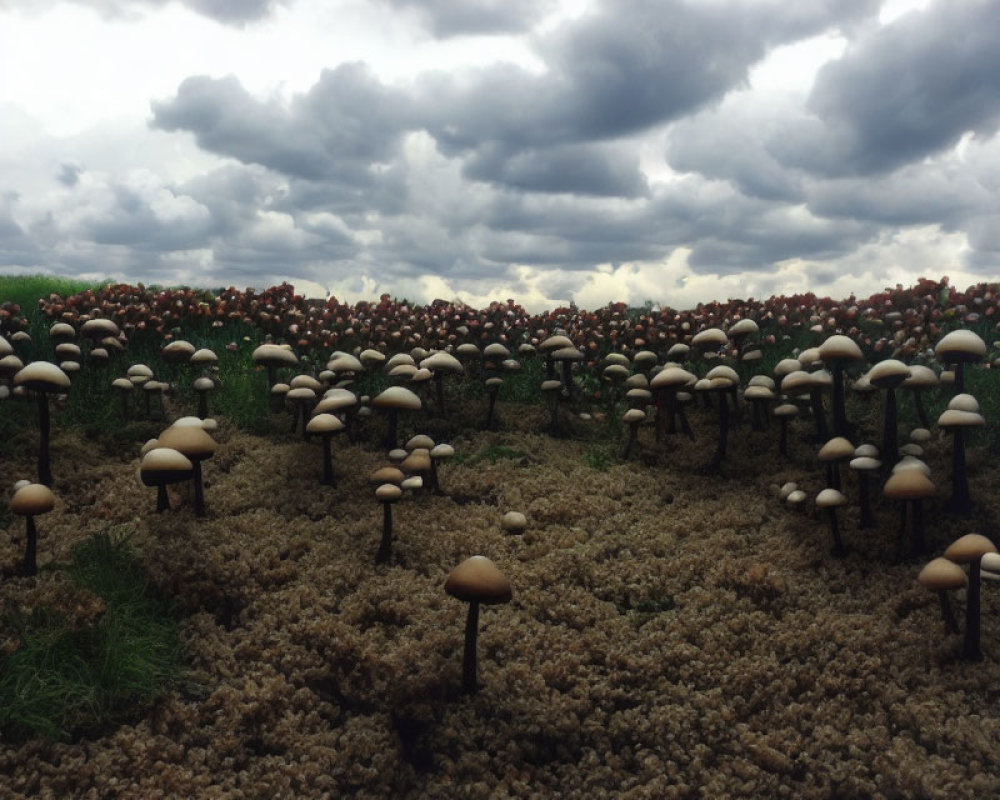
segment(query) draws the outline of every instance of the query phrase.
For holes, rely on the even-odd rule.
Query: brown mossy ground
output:
[[[797,422],[789,460],[777,457],[777,427],[755,434],[746,419],[736,429],[720,476],[698,474],[716,447],[713,416],[695,410],[696,443],[675,435],[659,445],[648,426],[630,463],[594,457],[615,449],[590,433],[602,423],[572,422],[577,438],[551,439],[544,406],[502,407],[500,430],[482,433],[458,423],[404,421],[406,432],[432,431],[453,444],[459,457],[441,467],[442,496],[408,496],[395,506],[392,563],[375,567],[382,517],[365,476],[386,461],[378,448],[334,440],[337,488],[322,487],[320,445],[291,437],[282,418],[273,437],[253,437],[220,425],[218,453],[205,465],[207,519],[195,519],[185,490],[171,491],[172,512],[155,514],[155,493],[135,479],[141,431],[120,450],[55,427],[53,454],[57,508],[39,522],[39,564],[64,558],[73,542],[114,525],[128,532],[153,581],[179,606],[188,675],[139,720],[96,740],[0,744],[0,797],[183,798],[389,797],[420,798],[560,797],[977,798],[1000,796],[1000,599],[993,584],[983,587],[983,662],[962,662],[959,637],[945,637],[936,597],[915,583],[923,559],[896,561],[897,509],[877,505],[878,529],[859,532],[855,507],[842,510],[848,557],[834,560],[826,521],[811,510],[789,510],[776,498],[779,485],[794,479],[814,497],[824,483],[806,421]],[[441,590],[450,569],[477,552],[493,559],[514,585],[513,602],[481,610],[479,649],[481,690],[470,697],[460,693],[465,606]],[[959,521],[944,515],[950,439],[932,441],[927,456],[941,491],[926,512],[934,555],[958,535],[974,530],[996,537],[995,469],[982,452],[969,450],[975,516]],[[7,610],[48,603],[78,608],[82,623],[102,611],[49,572],[34,579],[13,576],[24,546],[23,520],[12,519],[0,541],[0,601]],[[5,461],[6,483],[34,474],[29,436]],[[508,509],[524,511],[530,525],[522,536],[502,533],[498,520]],[[846,475],[845,492],[856,498],[855,477]]]

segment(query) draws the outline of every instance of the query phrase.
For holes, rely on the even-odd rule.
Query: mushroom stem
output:
[[[810,402],[816,428],[816,434],[817,440],[822,442],[829,440],[828,430],[826,422],[821,388],[815,387],[810,390]]]
[[[37,563],[36,559],[37,549],[37,533],[33,518],[32,516],[26,516],[26,548],[22,571],[25,576],[34,576],[37,572]]]
[[[834,544],[832,554],[838,558],[843,558],[846,554],[846,549],[840,535],[839,526],[835,506],[827,509],[829,518],[831,534]]]
[[[946,634],[954,634],[959,632],[958,625],[954,615],[947,589],[938,589],[939,601],[945,626]]]
[[[627,440],[621,456],[622,460],[628,460],[637,438],[639,421],[629,422],[629,432]]]
[[[129,393],[122,390],[121,395],[121,406],[122,420],[127,421],[129,417]]]
[[[911,501],[912,505],[911,528],[911,555],[915,556],[924,554],[926,551],[926,545],[924,531],[922,500],[920,498],[916,498]]]
[[[192,458],[193,470],[194,492],[195,493],[194,504],[195,515],[202,518],[206,515],[204,503],[204,496],[201,460]]]
[[[884,418],[883,445],[882,449],[884,466],[888,471],[898,460],[898,435],[897,406],[894,388],[888,388],[886,392]]]
[[[859,527],[863,529],[874,527],[875,522],[871,507],[870,492],[870,486],[868,478],[864,472],[860,472],[858,478],[858,487],[860,516]]]
[[[488,429],[492,429],[494,422],[494,415],[498,392],[498,387],[491,387],[488,391],[489,404],[488,407],[488,413],[485,427]]]
[[[159,513],[170,510],[170,508],[168,495],[165,483],[159,483],[157,487],[157,501],[156,512]]]
[[[952,475],[953,493],[948,505],[949,510],[963,516],[968,516],[971,512],[971,502],[966,467],[966,456],[964,440],[964,434],[961,428],[956,427],[953,431],[953,462]]]
[[[963,659],[977,661],[983,659],[980,647],[980,574],[981,556],[972,560],[969,565],[969,571],[967,592],[966,609],[965,635],[963,647]]]
[[[49,487],[53,486],[53,480],[50,462],[50,411],[47,393],[39,391],[37,400],[39,419],[40,436],[38,462],[38,469],[39,483]]]
[[[332,464],[331,441],[331,434],[324,434],[322,437],[323,461],[323,475],[322,482],[324,485],[335,486],[335,481]]]
[[[848,422],[846,416],[843,370],[843,366],[838,360],[834,360],[831,367],[833,381],[832,394],[832,407],[833,429],[834,436],[848,437]]]
[[[199,399],[198,416],[202,419],[206,419],[208,416],[208,392],[204,390],[198,391]]]
[[[462,683],[463,691],[468,694],[476,692],[477,688],[477,648],[479,605],[479,601],[470,601],[469,605],[466,623],[463,662],[463,679]]]
[[[443,382],[443,372],[437,371],[434,375],[434,380],[436,388],[437,405],[440,414],[442,418],[446,417],[446,412]]]
[[[377,553],[375,563],[380,565],[389,561],[391,553],[392,529],[392,520],[391,503],[383,502],[383,533],[379,549]]]
[[[437,459],[432,457],[430,461],[430,479],[429,481],[430,485],[428,488],[430,493],[436,495],[443,495],[444,493],[440,488],[438,476]]]
[[[729,404],[725,395],[720,395],[719,401],[719,437],[716,451],[711,461],[708,466],[708,472],[714,473],[719,471],[726,454],[729,429]]]
[[[394,408],[388,408],[387,432],[383,444],[386,449],[394,449],[397,444],[398,418],[398,411]]]
[[[788,457],[788,436],[789,422],[787,417],[780,417],[779,422],[780,426],[779,447],[779,455]]]
[[[918,417],[922,427],[927,428],[931,427],[922,399],[922,392],[920,388],[914,387],[912,390],[914,403]]]

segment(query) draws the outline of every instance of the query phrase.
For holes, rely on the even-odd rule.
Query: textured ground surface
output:
[[[961,662],[959,637],[944,638],[936,598],[915,583],[921,562],[895,563],[896,509],[880,505],[877,530],[859,532],[854,508],[842,515],[850,556],[834,560],[825,523],[811,508],[788,510],[776,499],[779,484],[797,479],[813,498],[825,480],[800,429],[789,460],[776,458],[776,433],[738,428],[721,477],[698,475],[715,445],[709,416],[697,422],[698,442],[674,438],[660,447],[646,428],[632,462],[607,464],[605,446],[586,440],[554,440],[544,434],[544,409],[507,407],[498,432],[480,433],[435,423],[409,423],[455,445],[459,460],[441,469],[445,497],[409,496],[394,508],[396,537],[390,566],[373,565],[383,518],[364,477],[385,461],[378,449],[335,442],[338,488],[320,487],[320,448],[280,432],[267,439],[220,429],[218,454],[206,464],[208,518],[196,520],[183,493],[173,494],[177,510],[157,516],[154,494],[136,481],[137,446],[122,451],[57,431],[53,458],[58,508],[40,521],[39,563],[63,556],[71,543],[114,524],[131,533],[154,582],[178,602],[189,680],[135,722],[94,741],[0,745],[0,797],[156,798],[161,797],[559,797],[978,798],[1000,796],[1000,602],[995,585],[984,587],[983,662]],[[480,692],[459,694],[465,606],[441,590],[450,568],[476,552],[491,557],[513,583],[512,603],[483,608],[480,619]],[[995,469],[972,451],[974,518],[955,522],[939,511],[947,492],[948,440],[932,442],[927,456],[942,492],[927,511],[935,552],[961,533],[977,530],[996,538]],[[0,600],[6,608],[76,602],[59,581],[10,577],[23,547],[23,521],[15,519],[0,538]],[[24,441],[3,468],[5,487],[34,470]],[[506,510],[524,511],[530,524],[524,535],[505,535],[498,522]]]

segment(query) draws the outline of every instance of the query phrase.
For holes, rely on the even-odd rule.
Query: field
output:
[[[995,375],[989,356],[968,372],[966,389],[979,399],[988,426],[970,436],[967,454],[972,513],[951,514],[952,436],[934,427],[922,453],[938,492],[924,504],[928,553],[900,557],[900,505],[874,492],[875,528],[860,528],[856,473],[845,468],[839,520],[848,555],[834,558],[828,518],[812,502],[829,478],[819,460],[814,421],[804,413],[792,422],[788,455],[779,454],[777,421],[754,431],[747,408],[733,422],[724,459],[716,461],[720,401],[688,404],[693,439],[642,425],[629,459],[622,459],[627,430],[600,374],[585,362],[575,368],[574,396],[555,408],[533,390],[545,377],[541,356],[523,356],[520,370],[505,372],[494,426],[484,426],[489,401],[474,366],[444,380],[446,414],[428,391],[423,410],[402,416],[399,441],[421,432],[456,449],[438,468],[442,494],[409,492],[392,508],[393,540],[389,563],[375,565],[384,518],[367,476],[388,462],[380,412],[332,441],[335,486],[322,485],[321,441],[292,433],[288,410],[268,410],[267,372],[250,364],[250,353],[268,332],[255,320],[227,316],[221,326],[181,319],[174,333],[219,353],[215,454],[204,462],[206,515],[196,516],[188,483],[169,488],[170,510],[156,513],[156,491],[138,481],[140,447],[176,417],[196,412],[192,372],[157,360],[162,341],[141,329],[98,378],[79,372],[65,400],[54,404],[51,453],[55,510],[38,518],[38,576],[21,576],[25,520],[0,507],[1,690],[0,797],[155,797],[978,798],[1000,795],[1000,597],[988,581],[982,596],[982,661],[962,659],[963,636],[945,633],[937,596],[916,582],[921,567],[960,535],[975,531],[997,541]],[[450,570],[474,553],[488,556],[511,582],[511,602],[481,608],[477,692],[461,690],[466,605],[442,589]],[[38,434],[33,406],[12,398],[0,404],[5,489],[20,477],[35,481]],[[106,385],[140,356],[175,387],[146,413],[138,397],[126,420]],[[822,338],[778,300],[761,371]],[[653,327],[625,308],[576,329],[577,343],[598,363],[623,340],[621,320]],[[882,396],[850,392],[847,409],[858,441],[882,442]],[[881,334],[870,316],[856,334],[865,351],[922,361],[924,348]],[[332,347],[305,338],[306,319],[291,339],[316,373],[354,327],[348,317]],[[77,665],[31,704],[18,705],[40,668],[60,659]],[[938,305],[942,324],[960,325],[981,291]],[[910,396],[900,390],[900,443],[917,423]],[[539,328],[573,327],[568,313],[524,324],[525,341]],[[45,358],[47,321],[29,314],[32,346]],[[798,507],[782,502],[778,490],[793,480],[809,497]],[[504,532],[500,516],[514,509],[527,517],[524,533]],[[925,398],[935,420],[951,394],[944,385]],[[965,320],[993,347],[984,303],[980,320]],[[375,394],[390,382],[375,375],[358,378]],[[952,592],[955,609],[964,612],[965,592]],[[39,661],[23,667],[31,642]]]

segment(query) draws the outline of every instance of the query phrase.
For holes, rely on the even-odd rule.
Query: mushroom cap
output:
[[[294,352],[290,349],[273,343],[266,343],[257,347],[252,354],[252,359],[254,363],[266,366],[272,366],[276,367],[285,366],[293,366],[298,364],[298,359]]]
[[[878,388],[883,389],[895,388],[901,385],[910,375],[910,367],[896,359],[886,359],[874,365],[868,372],[867,376],[870,383]]]
[[[401,490],[413,491],[415,492],[423,487],[423,478],[419,475],[410,475],[403,479],[403,480],[399,485]]]
[[[981,427],[985,425],[985,421],[981,414],[973,412],[950,409],[946,409],[939,417],[937,421],[938,427],[946,429],[953,428],[976,427]]]
[[[830,439],[820,449],[818,455],[819,460],[823,462],[840,461],[844,461],[852,458],[855,454],[855,447],[847,438],[838,436]]]
[[[172,448],[158,446],[149,450],[144,454],[140,463],[140,477],[144,485],[150,486],[183,481],[192,478],[194,468],[192,461],[179,451]]]
[[[562,383],[560,380],[552,379],[550,380],[546,380],[542,382],[540,388],[542,392],[557,392],[562,390]]]
[[[482,352],[485,357],[496,360],[496,359],[503,360],[510,358],[511,353],[507,347],[497,341],[486,346]]]
[[[927,428],[918,427],[911,430],[909,436],[910,440],[916,443],[925,443],[931,440],[932,436],[931,432]]]
[[[966,585],[967,579],[964,570],[955,562],[943,557],[938,557],[926,564],[918,575],[918,581],[922,586],[933,590],[962,588]]]
[[[975,533],[971,533],[963,536],[953,542],[945,551],[944,558],[959,564],[969,563],[973,561],[987,553],[993,553],[997,552],[995,545],[985,536]]]
[[[830,488],[826,488],[819,492],[816,498],[816,506],[819,508],[829,508],[842,506],[847,504],[847,498],[843,493],[836,489]]]
[[[787,394],[794,395],[807,393],[812,390],[814,383],[812,374],[800,369],[789,372],[781,376],[780,391]]]
[[[865,457],[878,458],[879,454],[879,450],[877,446],[870,442],[868,443],[862,443],[855,448],[855,457]]]
[[[476,554],[462,562],[451,571],[444,585],[446,593],[463,601],[493,604],[510,602],[512,595],[512,589],[509,581],[489,558]]]
[[[881,468],[882,462],[876,458],[868,456],[857,456],[849,462],[850,468],[856,471],[867,472],[873,472]]]
[[[932,481],[921,469],[912,468],[894,471],[886,482],[883,488],[883,495],[889,499],[898,500],[912,500],[921,499],[933,495],[936,490]]]
[[[785,499],[788,504],[797,505],[805,501],[807,497],[806,491],[800,489],[792,490]]]
[[[779,405],[772,410],[772,415],[776,417],[794,417],[799,413],[799,409],[795,404],[789,403],[784,403]]]
[[[422,406],[420,399],[413,391],[401,386],[390,386],[372,399],[371,403],[374,407],[384,409],[419,410]]]
[[[377,350],[369,348],[364,350],[360,353],[359,358],[362,364],[375,366],[383,364],[385,362],[386,358],[385,354]]]
[[[454,356],[449,353],[443,351],[439,351],[432,354],[420,362],[419,367],[431,370],[436,373],[456,374],[464,372],[464,367],[460,361]]]
[[[192,460],[202,460],[208,458],[215,452],[216,443],[203,427],[197,426],[181,426],[173,425],[161,433],[158,440],[161,447],[172,448],[179,451]]]
[[[344,430],[345,426],[343,422],[337,417],[332,414],[326,413],[321,413],[312,417],[306,425],[307,432],[318,434],[333,434]]]
[[[399,485],[392,483],[386,483],[377,487],[375,491],[376,500],[382,503],[390,503],[398,501],[402,495],[402,490]]]
[[[215,365],[218,361],[218,357],[214,351],[209,348],[202,348],[195,351],[191,356],[189,360],[189,363],[197,365]]]
[[[187,362],[194,353],[196,349],[194,345],[184,340],[175,340],[170,342],[162,348],[161,354],[164,359],[171,362]]]
[[[215,383],[210,377],[198,377],[193,384],[193,388],[197,391],[211,391],[215,389]]]
[[[127,378],[120,377],[111,382],[111,386],[117,390],[124,391],[132,391],[134,388],[134,384]]]
[[[446,443],[442,443],[436,445],[430,449],[430,455],[432,459],[437,460],[447,459],[453,457],[455,453],[454,447],[451,445]]]
[[[408,452],[402,448],[394,448],[388,452],[388,458],[394,465],[398,465],[401,462],[408,456]]]
[[[58,365],[45,361],[34,361],[25,366],[14,375],[13,382],[14,386],[22,386],[26,389],[46,393],[63,392],[71,386],[70,378]]]
[[[401,470],[393,466],[384,466],[375,470],[370,474],[368,479],[369,483],[381,485],[387,483],[397,484],[401,483],[405,476]]]
[[[358,373],[364,371],[364,365],[358,358],[350,354],[342,353],[330,359],[326,365],[328,369],[338,374],[344,372],[351,372]]]
[[[947,409],[978,413],[980,412],[980,407],[978,402],[973,395],[966,393],[955,394],[948,403]]]
[[[622,421],[629,424],[637,424],[643,422],[646,418],[646,414],[644,410],[632,408],[626,411],[622,416]]]
[[[910,376],[903,383],[904,387],[916,389],[935,386],[939,384],[939,379],[937,373],[928,366],[919,364],[910,365]]]
[[[507,511],[501,518],[500,524],[502,530],[514,533],[520,533],[526,528],[527,522],[525,515],[521,512],[515,511]]]
[[[55,497],[50,488],[43,484],[35,483],[29,483],[16,490],[11,498],[9,509],[12,513],[22,516],[34,516],[43,514],[53,510],[55,503]]]
[[[666,387],[673,387],[686,386],[694,383],[698,380],[694,374],[678,366],[667,366],[658,372],[651,380],[649,384],[650,388],[654,390]]]
[[[52,341],[65,341],[76,337],[76,331],[72,326],[64,322],[56,322],[49,328],[49,336]]]
[[[728,334],[730,337],[739,336],[745,336],[759,332],[759,327],[753,319],[747,318],[742,318],[728,328]]]
[[[80,329],[80,333],[92,339],[102,339],[109,336],[116,337],[121,333],[118,325],[112,320],[105,318],[93,318],[84,322]]]
[[[798,489],[798,483],[790,481],[782,485],[779,490],[778,498],[785,501],[792,492]]]
[[[939,360],[945,363],[978,361],[982,359],[986,352],[986,345],[983,339],[971,330],[959,329],[946,334],[935,346],[935,354]]]
[[[696,333],[692,338],[691,342],[692,346],[701,348],[714,347],[719,347],[728,344],[728,335],[718,327],[710,327]]]
[[[774,367],[773,371],[774,377],[781,378],[792,372],[801,371],[802,365],[798,359],[790,358],[786,358],[779,361]]]
[[[416,363],[413,357],[407,353],[401,352],[395,354],[386,360],[383,365],[383,369],[391,374],[391,370],[396,367],[402,365],[416,367]]]
[[[403,459],[398,466],[403,473],[408,475],[427,472],[431,469],[431,461],[429,451],[424,448],[416,448]]]
[[[418,448],[421,448],[429,450],[435,446],[435,443],[431,437],[425,434],[417,434],[409,439],[403,447],[408,451],[412,451]]]
[[[574,347],[572,340],[568,336],[557,334],[547,337],[537,348],[544,353],[568,347]]]
[[[846,335],[836,334],[825,340],[819,347],[819,358],[826,363],[841,363],[860,360],[864,357],[859,345],[852,339]]]

